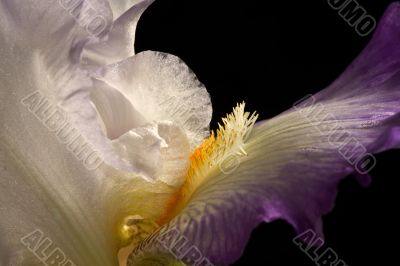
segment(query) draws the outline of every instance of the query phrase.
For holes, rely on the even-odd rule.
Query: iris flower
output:
[[[369,175],[362,167],[369,155],[400,146],[400,3],[393,3],[384,15],[372,40],[362,53],[332,85],[304,102],[274,118],[256,123],[257,115],[245,111],[244,104],[239,104],[222,122],[218,131],[210,135],[209,128],[212,112],[210,97],[205,88],[183,62],[174,56],[151,51],[135,54],[133,49],[137,22],[144,10],[151,4],[152,0],[46,0],[1,0],[0,5],[0,121],[2,126],[0,133],[0,265],[83,265],[88,266],[147,265],[229,265],[240,257],[251,232],[259,223],[282,219],[290,223],[299,233],[311,228],[322,236],[321,216],[332,210],[338,181],[354,173],[364,185],[369,183]],[[365,160],[351,158],[360,147],[364,147]]]

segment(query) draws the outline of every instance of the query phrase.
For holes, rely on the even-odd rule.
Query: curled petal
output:
[[[240,141],[230,141],[230,127],[234,124],[243,126],[247,116],[243,113],[241,119],[237,108],[234,116],[227,119],[225,123],[226,127],[215,139],[210,139],[198,152],[217,159],[193,174],[171,202],[186,202],[182,204],[175,204],[171,211],[173,215],[165,226],[146,241],[133,254],[140,256],[150,256],[156,252],[173,253],[175,257],[190,265],[206,265],[208,261],[216,265],[228,265],[239,258],[252,231],[259,223],[283,219],[293,225],[297,232],[301,233],[308,229],[312,229],[322,236],[321,216],[327,213],[333,208],[338,182],[348,175],[354,173],[360,177],[364,184],[368,183],[368,172],[374,165],[373,153],[399,147],[400,79],[400,3],[394,3],[387,10],[372,41],[359,57],[333,85],[275,118],[256,124],[251,134]],[[224,139],[230,145],[224,156],[212,156],[215,143],[219,143]],[[131,255],[133,261],[139,258]]]
[[[105,133],[109,139],[113,140],[118,138],[130,130],[134,128],[143,126],[149,122],[135,109],[127,98],[120,92],[100,81],[95,81],[94,86],[96,88],[91,91],[91,100],[95,106],[102,120]]]
[[[201,142],[209,133],[209,124],[211,120],[212,112],[211,100],[205,88],[185,64],[175,56],[150,51],[138,54],[124,61],[106,67],[92,74],[95,78],[104,82],[121,92],[132,104],[135,109],[140,112],[147,121],[161,121],[165,120],[170,121],[183,128],[190,141],[191,148],[193,149],[198,146]]]
[[[134,55],[135,54],[134,49],[135,37],[137,24],[141,16],[146,9],[155,0],[135,0],[131,1],[121,0],[119,1],[111,1],[111,7],[112,5],[115,20],[113,26],[105,40],[100,42],[87,45],[84,50],[82,59],[85,64],[94,65],[106,65],[118,62]]]
[[[136,6],[146,3],[148,5],[149,5],[155,0],[112,0],[114,1],[110,1],[109,0],[114,19],[115,20],[119,19],[120,17],[133,7]]]
[[[189,142],[184,132],[178,127],[169,121],[164,121],[133,129],[112,142],[114,146],[123,159],[129,162],[129,164],[135,166],[139,174],[148,180],[159,180],[171,186],[178,187],[183,183],[185,175],[189,165],[189,161],[190,149]]]

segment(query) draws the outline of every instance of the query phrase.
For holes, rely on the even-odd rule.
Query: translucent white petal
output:
[[[183,128],[190,141],[191,149],[196,148],[205,137],[209,135],[209,124],[211,120],[212,112],[211,100],[205,88],[197,79],[187,66],[178,58],[174,56],[155,52],[144,52],[119,63],[108,66],[93,74],[95,78],[101,80],[120,91],[126,98],[130,100],[135,109],[141,113],[147,121],[161,121],[165,120],[170,121]]]
[[[150,2],[154,2],[154,0],[113,0],[109,2],[113,13],[114,20],[117,20],[121,15],[125,13],[134,6],[137,6],[143,4],[141,3]]]
[[[184,131],[179,127],[175,125],[171,122],[161,122],[158,127],[159,133],[165,141],[168,146],[161,149],[161,155],[163,160],[163,164],[158,170],[156,176],[160,181],[164,182],[169,185],[175,187],[180,187],[185,180],[185,177],[189,167],[190,162],[189,158],[190,154],[190,147],[189,140],[186,135]]]
[[[116,139],[130,130],[134,128],[143,126],[148,123],[144,117],[139,112],[135,110],[131,103],[122,93],[115,89],[100,81],[95,81],[94,87],[91,91],[91,100],[95,106],[99,114],[104,125],[104,130],[106,133],[108,138],[112,140]]]
[[[155,0],[134,0],[132,1],[122,0],[111,1],[111,5],[114,9],[113,10],[115,20],[113,26],[106,39],[99,43],[90,44],[86,46],[83,53],[82,60],[85,64],[94,65],[92,64],[105,65],[118,62],[134,55],[134,47],[137,24],[141,16],[146,9]]]
[[[123,159],[136,168],[140,170],[139,174],[149,180],[159,180],[175,187],[179,186],[183,183],[189,164],[190,146],[187,138],[183,131],[172,123],[167,121],[163,122],[155,123],[142,127],[134,128],[119,138],[113,141],[114,146]]]

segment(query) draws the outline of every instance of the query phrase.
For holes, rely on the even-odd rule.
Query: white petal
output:
[[[129,164],[133,165],[140,170],[140,174],[149,180],[153,179],[158,168],[160,168],[161,160],[161,149],[168,146],[164,139],[161,138],[158,133],[158,125],[150,125],[147,127],[136,128],[123,135],[118,139],[114,141],[114,146],[118,152],[122,155],[122,158],[129,162]]]
[[[121,0],[117,1],[110,1],[113,8],[114,18],[119,18],[114,21],[113,26],[106,39],[99,43],[90,44],[85,47],[82,60],[85,64],[94,65],[92,64],[103,65],[112,64],[134,55],[134,47],[136,30],[137,24],[141,16],[146,9],[154,0],[134,0],[132,1]]]
[[[118,247],[113,235],[113,229],[108,225],[104,205],[105,196],[101,193],[102,175],[99,171],[88,171],[63,145],[59,144],[56,138],[39,122],[26,116],[24,125],[19,127],[17,133],[14,126],[7,122],[8,130],[2,130],[1,136],[0,157],[0,206],[2,217],[0,224],[1,242],[0,265],[39,265],[40,261],[36,256],[40,253],[36,249],[21,240],[35,232],[41,232],[40,243],[47,238],[54,244],[45,254],[49,255],[58,248],[65,254],[65,261],[69,260],[78,265],[116,265],[116,251]]]
[[[109,139],[113,140],[118,138],[122,135],[134,128],[143,126],[148,123],[142,115],[137,111],[134,108],[128,99],[117,90],[100,81],[95,81],[93,90],[91,92],[91,99],[101,117],[101,119],[104,124],[104,129]]]
[[[195,76],[185,64],[175,56],[153,52],[145,52],[136,55],[122,62],[108,66],[94,74],[94,77],[101,80],[120,91],[126,98],[130,100],[135,109],[141,113],[147,121],[161,121],[165,120],[170,121],[183,128],[190,141],[191,148],[193,149],[197,147],[205,137],[209,135],[209,124],[211,120],[212,112],[212,108],[210,98],[204,86],[197,80]]]
[[[137,6],[142,4],[146,2],[150,2],[154,2],[154,0],[113,0],[109,2],[113,13],[114,20],[116,20],[134,6]],[[150,3],[148,3],[149,6]]]
[[[161,154],[163,161],[161,168],[159,168],[156,176],[159,180],[171,186],[176,187],[181,186],[185,179],[190,163],[189,159],[190,153],[190,147],[189,140],[182,129],[170,122],[164,122],[159,124],[158,128],[160,136],[162,136],[168,146],[163,148],[161,151]]]
[[[94,45],[106,37],[112,21],[108,1],[85,1],[73,10],[73,17],[67,7],[58,5],[72,3],[71,1],[19,1],[3,0],[0,6],[0,55],[1,59],[0,122],[2,126],[0,133],[0,205],[2,216],[0,223],[0,265],[38,265],[38,250],[28,245],[22,240],[39,231],[41,241],[47,240],[53,242],[51,252],[57,249],[65,255],[64,262],[70,261],[76,265],[89,265],[106,266],[117,265],[117,251],[122,245],[116,234],[119,224],[126,216],[136,214],[156,220],[160,217],[169,196],[174,190],[163,183],[175,185],[180,183],[174,178],[184,171],[184,161],[189,145],[182,136],[187,133],[168,126],[159,128],[159,133],[168,145],[168,149],[161,145],[161,158],[166,158],[162,168],[167,170],[155,174],[162,182],[148,183],[133,173],[120,172],[107,166],[111,165],[124,170],[131,170],[131,166],[123,161],[115,152],[110,139],[106,136],[107,128],[115,114],[127,111],[134,112],[136,106],[122,105],[120,109],[105,108],[108,102],[124,102],[125,95],[99,87],[99,91],[92,93],[96,86],[88,72],[79,65],[82,51],[87,44]],[[162,80],[168,77],[174,79],[169,87],[177,86],[182,90],[188,88],[188,92],[197,93],[202,101],[195,105],[201,118],[206,118],[201,123],[204,135],[211,116],[211,109],[208,95],[188,71],[174,59],[171,70],[164,65]],[[99,36],[89,32],[84,20],[92,7],[107,21],[106,27]],[[135,119],[131,120],[125,118],[117,123],[117,132],[109,132],[117,136],[124,131],[142,124]],[[152,65],[140,73],[147,79],[152,78]],[[162,116],[151,116],[153,120],[161,120]],[[176,81],[175,74],[183,75]]]
[[[83,105],[74,114],[68,107],[73,106],[71,99],[87,93],[85,89],[91,85],[91,80],[84,72],[80,72],[75,64],[83,46],[88,40],[90,35],[69,12],[60,6],[58,1],[16,1],[2,1],[0,5],[0,70],[0,122],[2,126],[0,133],[0,207],[2,216],[0,220],[0,265],[37,265],[41,264],[36,255],[37,251],[24,244],[21,239],[35,232],[41,232],[41,240],[49,239],[54,245],[48,252],[55,251],[58,247],[65,255],[65,261],[69,260],[78,265],[116,265],[116,250],[118,246],[113,234],[113,229],[108,223],[105,210],[105,197],[102,191],[104,176],[101,166],[88,159],[92,137],[96,139],[95,134],[102,132],[98,124],[90,134],[86,135],[87,141],[76,147],[70,146],[73,141],[65,143],[57,134],[69,118],[72,125],[75,115],[89,123],[96,122],[96,111]],[[109,20],[111,12],[107,11],[108,3],[104,1],[91,1],[92,6],[97,8]],[[85,4],[75,10],[79,16],[88,6],[85,0]],[[74,148],[85,149],[82,153]],[[82,100],[78,104],[90,102]]]
[[[121,156],[131,165],[136,169],[140,169],[139,174],[149,180],[159,180],[169,185],[176,187],[180,186],[183,182],[189,166],[190,147],[187,137],[181,129],[170,122],[165,121],[156,123],[133,129],[118,139],[113,141],[114,146]]]

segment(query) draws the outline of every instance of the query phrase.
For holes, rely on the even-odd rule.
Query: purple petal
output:
[[[137,250],[147,250],[157,247],[173,254],[190,265],[206,265],[207,260],[216,265],[228,265],[240,257],[253,228],[262,222],[284,219],[294,226],[297,232],[301,233],[309,229],[315,230],[318,235],[322,235],[322,227],[321,216],[332,210],[336,194],[338,182],[349,174],[356,173],[361,183],[365,185],[369,182],[368,170],[373,166],[374,160],[371,154],[400,146],[400,121],[400,4],[396,3],[391,5],[385,14],[373,39],[365,50],[335,83],[315,96],[297,105],[292,109],[275,118],[257,124],[244,146],[248,156],[239,158],[240,166],[231,173],[225,174],[217,170],[209,174],[207,181],[197,188],[186,208],[148,242]],[[371,159],[370,164],[363,166],[365,159]],[[173,234],[164,234],[172,229]]]

